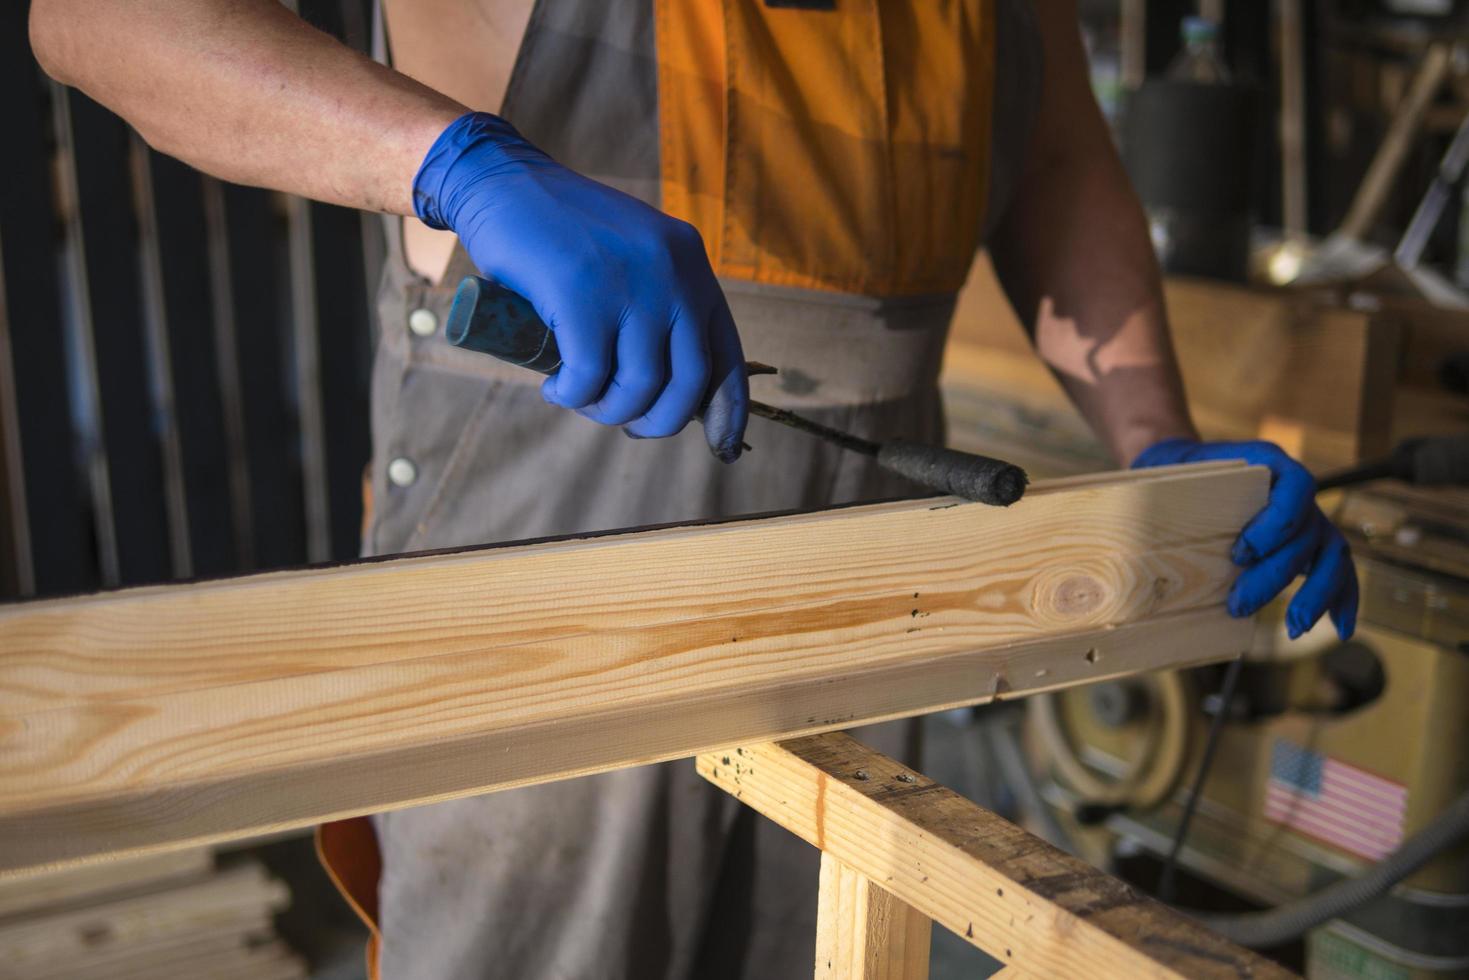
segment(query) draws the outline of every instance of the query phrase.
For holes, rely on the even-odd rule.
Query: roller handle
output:
[[[524,297],[501,285],[472,274],[465,277],[457,288],[445,328],[447,340],[454,346],[491,355],[509,363],[548,375],[555,374],[562,362],[554,334]]]

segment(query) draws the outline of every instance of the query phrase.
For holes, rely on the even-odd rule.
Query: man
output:
[[[1215,457],[1263,462],[1276,474],[1270,505],[1241,532],[1231,611],[1248,615],[1306,571],[1288,618],[1297,633],[1329,611],[1343,636],[1352,632],[1357,588],[1344,542],[1314,506],[1310,476],[1272,445],[1197,443],[1167,338],[1160,284],[1143,222],[1090,93],[1073,2],[1014,0],[784,0],[388,0],[384,13],[394,70],[360,57],[304,24],[274,0],[33,0],[32,43],[45,69],[123,114],[152,145],[224,178],[420,220],[391,221],[373,392],[374,510],[364,550],[378,553],[838,503],[912,491],[868,462],[762,422],[747,434],[758,450],[740,459],[747,418],[746,354],[783,370],[755,382],[762,397],[872,438],[942,439],[936,376],[955,294],[982,239],[1043,356],[1120,462],[1148,465]],[[687,765],[664,765],[457,801],[329,828],[323,842],[348,890],[381,929],[380,968],[393,977],[792,977],[809,973],[816,876],[812,851],[701,783]],[[526,296],[555,331],[565,365],[537,391],[528,374],[445,345],[441,325],[456,276],[472,266]],[[343,861],[354,836],[381,865]],[[871,734],[894,752],[901,728]],[[703,430],[676,435],[700,411]]]

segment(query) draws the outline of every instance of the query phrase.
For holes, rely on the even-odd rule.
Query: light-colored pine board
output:
[[[70,959],[83,959],[107,949],[156,942],[163,938],[213,929],[265,912],[277,911],[289,904],[289,893],[284,883],[269,878],[260,864],[250,862],[183,886],[128,897],[55,914],[12,920],[0,926],[0,961],[19,972]]]
[[[263,943],[241,945],[211,953],[197,953],[191,956],[170,957],[121,966],[116,973],[98,972],[91,978],[78,977],[74,980],[153,980],[160,977],[196,977],[211,980],[303,980],[309,974],[303,960],[277,939]]]
[[[165,934],[151,939],[89,951],[84,955],[28,965],[24,972],[17,972],[12,980],[123,980],[127,977],[212,976],[209,970],[200,968],[201,963],[215,962],[242,949],[272,943],[274,934],[272,918],[268,910],[248,913],[182,934]]]
[[[201,878],[211,869],[213,861],[210,848],[194,848],[150,855],[142,858],[49,871],[0,880],[0,922],[9,917],[20,915],[30,916],[54,910],[71,904],[96,902],[103,897],[120,893],[150,890],[187,878]]]
[[[821,854],[815,969],[816,980],[928,980],[929,960],[932,921],[829,853]]]
[[[1248,648],[1251,625],[1225,616],[1221,602],[1234,573],[1226,554],[1237,531],[1264,502],[1267,474],[1258,468],[1214,465],[1058,481],[1005,510],[935,499],[288,572],[13,606],[0,611],[0,869],[14,869],[228,838],[494,789],[680,757],[736,741],[776,738],[1228,656]]]
[[[1197,980],[1288,977],[1292,975],[1257,954],[1234,945],[1095,868],[839,732],[776,743],[749,745],[700,755],[697,770],[717,786],[876,883],[903,902],[1024,974],[1047,977],[1164,977]]]
[[[81,597],[0,606],[0,720],[81,705],[101,706],[137,699],[364,666],[416,661],[433,656],[546,643],[629,626],[641,629],[731,616],[745,608],[771,608],[831,599],[834,586],[859,594],[893,584],[880,559],[900,548],[897,571],[918,584],[949,584],[962,552],[934,571],[914,566],[946,547],[969,548],[968,539],[998,532],[993,551],[1031,534],[1075,502],[1111,525],[1097,529],[1134,553],[1163,547],[1188,532],[1218,533],[1219,520],[1193,525],[1196,505],[1232,496],[1237,511],[1242,475],[1207,477],[1241,469],[1239,463],[1219,462],[1163,469],[1083,474],[1039,483],[1013,508],[997,509],[933,498],[712,525],[678,527],[261,574],[191,584],[142,587]],[[1163,507],[1155,528],[1119,526],[1138,495]],[[933,534],[921,548],[908,548],[904,534]],[[1047,548],[1046,563],[1065,562],[1068,553]],[[716,548],[741,549],[733,554],[707,553]]]

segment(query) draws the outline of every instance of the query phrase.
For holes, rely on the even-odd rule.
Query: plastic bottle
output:
[[[1202,16],[1190,16],[1183,19],[1181,32],[1184,46],[1170,66],[1166,76],[1173,81],[1226,85],[1232,83],[1232,78],[1218,47],[1219,26],[1213,21]]]
[[[1124,118],[1123,160],[1144,204],[1155,251],[1165,272],[1241,281],[1245,279],[1249,244],[1254,131],[1257,110],[1251,89],[1236,84],[1221,55],[1218,24],[1204,17],[1187,17],[1182,24],[1183,48],[1163,78],[1150,80],[1130,96]]]

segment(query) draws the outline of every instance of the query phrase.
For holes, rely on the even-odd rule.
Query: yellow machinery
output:
[[[1177,864],[1194,876],[1260,905],[1277,906],[1367,870],[1424,827],[1469,788],[1469,494],[1458,490],[1425,491],[1385,486],[1348,493],[1335,507],[1336,518],[1352,534],[1363,591],[1359,631],[1352,641],[1339,643],[1327,624],[1291,644],[1266,611],[1221,733]],[[1052,781],[1049,798],[1065,815],[1092,814],[1107,833],[1075,827],[1092,860],[1104,860],[1115,846],[1167,856],[1177,833],[1190,784],[1200,762],[1220,671],[1215,669],[1073,690],[1035,701],[1028,713],[1029,745]],[[1469,846],[1445,849],[1387,893],[1309,932],[1305,939],[1305,973],[1321,980],[1469,977]]]

